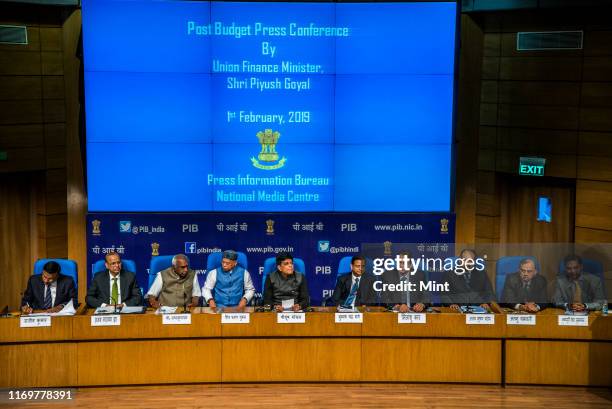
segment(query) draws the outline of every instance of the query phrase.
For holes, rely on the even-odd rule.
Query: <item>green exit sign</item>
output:
[[[546,158],[528,157],[520,157],[519,170],[519,175],[536,176],[544,176]]]

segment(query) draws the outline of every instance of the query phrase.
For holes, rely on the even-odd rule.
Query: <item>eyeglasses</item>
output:
[[[285,261],[281,262],[281,265],[292,265],[294,264],[293,261]]]

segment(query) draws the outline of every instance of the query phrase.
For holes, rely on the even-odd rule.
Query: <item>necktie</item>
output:
[[[404,301],[406,302],[406,305],[410,306],[410,299],[409,280],[409,274],[411,273],[406,273],[405,275],[401,277],[401,281],[402,283],[405,287],[405,294],[406,296]]]
[[[470,271],[466,271],[464,275],[467,286],[470,287],[471,273]]]
[[[50,285],[45,285],[45,290],[43,304],[43,308],[44,310],[49,309],[52,307],[52,301]]]
[[[579,281],[574,281],[574,286],[575,286],[574,290],[573,299],[573,303],[582,303],[582,293],[581,288],[578,282]]]
[[[118,302],[118,289],[117,280],[116,276],[113,280],[111,296],[111,304],[117,304]]]
[[[355,281],[355,282],[351,288],[349,295],[345,301],[344,305],[347,306],[353,306],[356,296],[357,290],[358,292],[360,278],[358,276]]]
[[[523,286],[523,298],[522,302],[526,302],[529,295],[530,283],[524,283]]]

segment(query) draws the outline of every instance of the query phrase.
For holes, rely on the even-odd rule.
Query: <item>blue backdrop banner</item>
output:
[[[123,258],[135,260],[138,283],[146,291],[148,287],[151,260],[158,255],[186,254],[190,259],[191,268],[197,271],[201,284],[205,278],[207,258],[211,253],[229,249],[247,253],[248,268],[258,292],[262,291],[262,273],[265,260],[280,251],[287,251],[304,260],[312,305],[319,305],[324,298],[333,293],[339,261],[346,256],[352,256],[364,251],[368,244],[386,242],[385,249],[390,257],[405,249],[399,247],[401,243],[411,243],[422,249],[420,245],[449,244],[454,242],[455,232],[455,216],[451,213],[420,214],[410,213],[180,213],[162,214],[142,213],[89,213],[88,218],[88,283],[92,277],[94,263],[111,251],[117,251]]]

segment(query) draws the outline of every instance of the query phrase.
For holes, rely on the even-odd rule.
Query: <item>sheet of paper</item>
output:
[[[54,313],[50,313],[44,312],[28,314],[28,316],[36,317],[37,316],[64,316],[73,315],[77,312],[75,310],[72,302],[68,302],[63,308],[63,309],[58,312]]]
[[[360,312],[356,309],[351,307],[340,306],[337,308],[337,312]]]
[[[277,313],[277,323],[282,324],[289,323],[300,324],[305,323],[306,319],[306,313],[288,312]]]
[[[31,315],[22,315],[20,318],[20,327],[24,328],[43,327],[51,327],[51,318],[48,314],[43,316],[40,315],[32,317]]]
[[[167,306],[162,306],[157,309],[156,314],[173,314],[177,311],[178,307],[174,306],[175,307]]]
[[[466,314],[466,325],[495,325],[495,314],[482,314],[478,313],[476,314]]]
[[[401,324],[425,324],[426,322],[426,314],[422,313],[398,313],[398,323]]]
[[[222,313],[221,318],[221,323],[224,324],[248,324],[250,321],[250,314],[246,313]]]
[[[129,314],[138,313],[142,313],[144,307],[140,306],[124,306],[121,310],[120,312],[123,314]]]
[[[289,299],[287,300],[283,300],[282,302],[282,306],[283,310],[291,310],[294,304],[295,304],[294,299]]]
[[[507,317],[507,325],[536,325],[536,316],[531,314],[508,314]]]
[[[100,314],[111,314],[115,312],[115,307],[106,305],[108,306],[101,307],[103,306],[96,308],[96,309],[94,313],[95,315]]]

